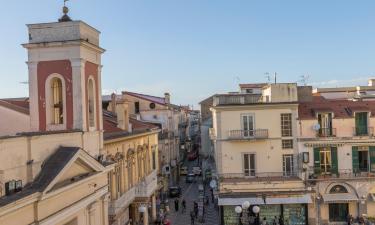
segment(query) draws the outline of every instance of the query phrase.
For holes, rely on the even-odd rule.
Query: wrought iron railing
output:
[[[298,178],[298,174],[297,171],[293,171],[275,172],[262,172],[248,171],[250,172],[236,173],[225,173],[219,174],[219,177],[225,179],[273,179],[283,179],[294,178]]]
[[[336,128],[320,128],[317,132],[317,136],[320,137],[336,137]]]
[[[374,131],[373,127],[363,126],[357,126],[353,128],[354,136],[373,136],[374,132]]]
[[[230,130],[229,132],[228,139],[235,140],[261,139],[265,139],[268,138],[268,129],[255,129],[253,130]]]
[[[337,179],[350,179],[367,178],[371,178],[371,177],[375,178],[375,173],[370,171],[364,171],[348,169],[344,169],[334,170],[335,169],[324,170],[319,167],[318,168],[314,167],[311,168],[307,170],[308,175],[309,174],[307,178],[308,180]]]

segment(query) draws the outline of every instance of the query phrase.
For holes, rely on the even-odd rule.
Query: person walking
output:
[[[194,201],[194,210],[195,218],[199,217],[198,216],[198,203]]]
[[[186,209],[186,202],[184,198],[182,201],[182,213],[184,213]]]
[[[174,202],[175,211],[178,212],[179,208],[179,200],[176,198]]]
[[[262,225],[269,225],[267,221],[266,217],[264,217],[262,223]]]
[[[194,225],[195,220],[195,216],[193,211],[190,211],[191,225]]]

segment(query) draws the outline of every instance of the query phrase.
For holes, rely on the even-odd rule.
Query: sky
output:
[[[366,85],[368,77],[375,77],[375,1],[323,0],[305,1],[293,0],[119,0],[70,0],[67,4],[70,9],[70,17],[75,20],[82,20],[101,31],[101,46],[106,49],[102,59],[102,86],[104,94],[125,90],[161,96],[166,92],[170,92],[172,102],[176,104],[191,104],[197,107],[198,102],[213,94],[236,90],[239,83],[267,82],[266,73],[277,74],[277,82],[295,82],[301,80],[302,75],[309,76],[308,83],[315,87],[359,85]],[[55,22],[61,15],[62,0],[15,0],[3,2],[0,17],[1,34],[0,39],[0,98],[28,96],[27,84],[20,83],[27,80],[27,51],[20,45],[27,42],[28,35],[25,24],[44,22]]]

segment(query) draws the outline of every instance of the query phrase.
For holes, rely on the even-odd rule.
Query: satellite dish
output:
[[[313,130],[317,131],[320,130],[320,124],[318,123],[313,125]]]

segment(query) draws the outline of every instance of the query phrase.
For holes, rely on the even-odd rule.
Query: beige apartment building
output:
[[[99,160],[103,152],[103,126],[101,104],[101,55],[104,51],[99,44],[99,31],[85,23],[81,21],[71,21],[67,14],[67,8],[64,8],[65,15],[58,22],[35,24],[28,25],[29,42],[23,45],[28,50],[29,90],[29,99],[3,99],[0,104],[1,121],[0,154],[0,224],[13,225],[45,224],[62,225],[108,225],[108,205],[110,198],[108,187],[108,174],[113,166],[104,164]]]
[[[220,207],[221,224],[237,224],[239,219],[246,220],[246,216],[241,218],[235,211],[235,206],[240,206],[247,200],[251,206],[244,209],[241,215],[245,214],[265,218],[271,225],[275,217],[277,221],[281,216],[286,224],[306,224],[309,219],[307,211],[309,206],[312,202],[311,192],[305,185],[299,169],[299,158],[297,140],[298,98],[303,99],[303,88],[298,88],[296,84],[270,84],[261,88],[261,93],[235,93],[214,95],[212,111],[213,117],[213,137],[219,185],[218,186],[218,203]],[[261,207],[258,215],[252,212],[255,206]]]
[[[156,200],[158,197],[158,189],[157,174],[159,170],[158,159],[158,134],[160,130],[158,126],[137,120],[129,117],[128,105],[124,100],[119,100],[113,108],[113,112],[104,110],[104,156],[107,162],[113,162],[115,166],[109,177],[110,179],[110,190],[111,200],[109,207],[110,224],[116,225],[131,224],[143,224],[148,225],[156,220]]]

